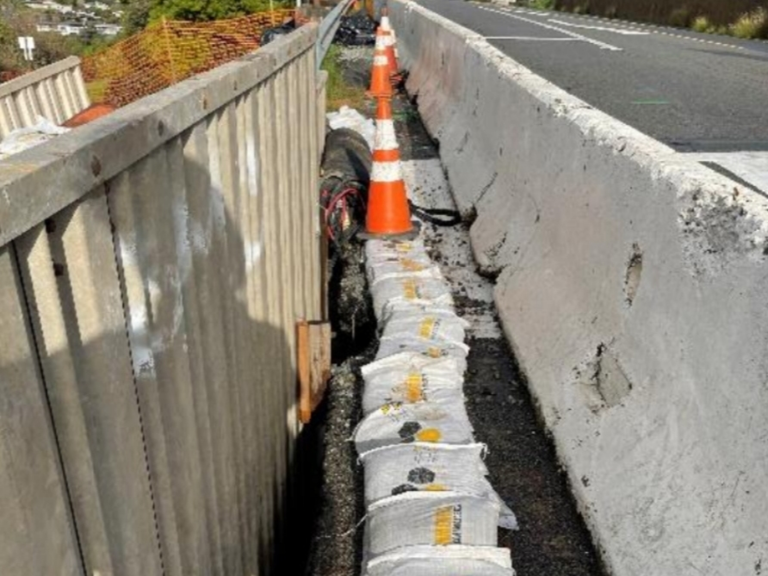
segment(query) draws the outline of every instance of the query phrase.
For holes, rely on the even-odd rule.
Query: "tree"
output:
[[[240,0],[154,0],[150,15],[150,19],[155,20],[164,17],[177,20],[202,21],[207,21],[234,17],[245,13]]]
[[[26,65],[18,46],[17,36],[25,35],[32,30],[31,22],[23,13],[20,1],[14,0],[0,0],[0,71],[9,71],[16,72],[24,69]]]
[[[124,7],[123,24],[123,35],[128,36],[141,31],[149,24],[150,11],[152,7],[152,0],[135,0],[131,2],[123,2]]]
[[[202,21],[208,21],[235,17],[269,9],[271,4],[275,9],[291,5],[291,0],[234,0],[134,0],[130,2],[126,0],[120,0],[126,8],[123,19],[124,35],[130,35],[142,30],[151,22],[165,18],[173,20]]]

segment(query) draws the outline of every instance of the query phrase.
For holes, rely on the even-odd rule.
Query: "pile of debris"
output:
[[[375,45],[376,24],[365,12],[343,17],[335,37],[334,42],[346,46],[360,46]]]

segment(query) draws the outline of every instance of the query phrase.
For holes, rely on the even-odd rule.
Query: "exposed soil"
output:
[[[471,348],[465,385],[468,412],[476,431],[477,440],[487,443],[489,451],[486,461],[494,488],[516,513],[521,529],[514,532],[500,531],[499,545],[511,548],[515,568],[519,576],[596,576],[602,573],[588,533],[576,509],[550,440],[538,422],[530,395],[513,359],[506,341],[502,339],[473,339],[468,342]]]
[[[316,531],[306,572],[306,576],[355,576],[361,572],[363,527],[358,525],[365,513],[363,497],[363,478],[362,469],[357,463],[357,453],[351,439],[356,423],[361,419],[361,379],[359,368],[372,359],[375,348],[371,347],[370,353],[352,357],[334,368],[323,410],[317,416],[324,421],[322,449],[323,455],[321,497],[319,505],[320,513],[316,525]]]

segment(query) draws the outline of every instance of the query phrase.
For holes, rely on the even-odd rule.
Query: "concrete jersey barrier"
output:
[[[751,575],[759,573],[768,556],[768,504],[765,487],[768,457],[768,358],[766,354],[768,315],[768,199],[712,171],[597,110],[527,70],[475,34],[415,4],[396,1],[390,5],[402,60],[411,73],[408,82],[430,133],[439,140],[442,158],[462,213],[476,217],[470,234],[479,266],[497,277],[495,298],[504,328],[523,368],[567,471],[577,500],[610,573],[621,576]]]

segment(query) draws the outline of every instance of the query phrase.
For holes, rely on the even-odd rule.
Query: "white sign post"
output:
[[[21,36],[23,37],[18,37],[19,46],[22,51],[24,55],[24,59],[28,61],[33,61],[33,53],[35,49],[35,42],[33,37],[25,36],[27,37]]]

